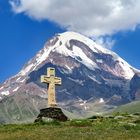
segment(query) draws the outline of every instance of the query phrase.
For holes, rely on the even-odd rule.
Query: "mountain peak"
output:
[[[136,86],[134,77],[132,81],[131,80],[135,74],[140,72],[135,69],[115,53],[97,44],[92,40],[85,36],[78,33],[72,32],[67,32],[58,34],[51,39],[45,44],[44,48],[39,51],[22,69],[18,74],[5,81],[0,87],[0,100],[4,101],[0,103],[5,103],[4,108],[8,101],[9,104],[8,107],[11,107],[11,97],[14,103],[13,104],[18,107],[14,108],[20,108],[20,112],[24,111],[25,106],[25,112],[30,112],[30,108],[36,112],[40,109],[46,107],[47,94],[46,93],[47,87],[40,82],[40,77],[42,74],[46,74],[47,67],[54,67],[58,76],[62,78],[63,82],[62,86],[56,89],[57,100],[60,106],[68,111],[75,110],[74,112],[78,110],[82,110],[84,115],[88,112],[93,111],[93,107],[95,106],[95,112],[96,110],[96,102],[104,110],[108,110],[111,106],[122,104],[131,101],[136,98],[140,97],[136,90],[131,89]],[[139,81],[139,76],[135,79]],[[29,108],[25,104],[25,103],[29,104]],[[4,109],[7,115],[7,109]],[[11,115],[7,118],[11,118]],[[3,100],[4,98],[8,100]]]
[[[113,52],[97,44],[91,39],[88,37],[76,32],[68,31],[67,32],[61,33],[58,34],[59,41],[61,41],[63,45],[68,44],[70,40],[77,40],[84,43],[85,44],[89,47],[91,48],[89,49],[91,49],[95,52],[102,51],[100,52],[109,53],[113,53]]]
[[[64,57],[70,57],[80,63],[84,65],[91,70],[99,69],[99,70],[103,69],[103,70],[111,72],[114,75],[128,79],[132,78],[135,72],[134,73],[134,68],[131,66],[125,61],[115,53],[95,43],[94,41],[87,37],[81,34],[74,32],[68,32],[70,31],[58,34],[47,42],[42,50],[37,53],[37,54],[34,59],[28,62],[28,63],[20,73],[20,75],[26,75],[30,72],[35,70],[41,66],[47,59],[51,59],[51,62],[54,59],[55,55],[51,58],[49,56],[54,53]],[[61,64],[56,64],[59,65]]]
[[[125,75],[123,76],[127,79],[131,79],[133,77],[134,73],[134,68],[131,66],[114,52],[101,46],[96,43],[91,39],[79,33],[73,32],[68,31],[68,32],[61,33],[56,35],[55,40],[51,41],[57,43],[52,47],[51,45],[51,51],[56,52],[62,55],[71,57],[77,60],[77,61],[81,60],[80,62],[87,66],[90,69],[99,69],[97,62],[105,61],[101,59],[103,59],[104,58],[94,60],[94,62],[88,55],[98,54],[102,55],[106,55],[108,57],[112,57],[112,60],[119,63],[119,67],[121,67],[121,75]]]
[[[57,34],[56,36],[58,36],[59,40],[63,42],[63,44],[65,44],[71,40],[76,40],[80,41],[84,43],[88,46],[95,52],[100,52],[108,54],[115,55],[117,58],[118,56],[118,55],[112,51],[100,45],[95,42],[90,38],[89,37],[76,32],[71,31],[67,31],[67,32]]]

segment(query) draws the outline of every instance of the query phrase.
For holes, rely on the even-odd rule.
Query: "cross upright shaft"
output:
[[[43,83],[47,83],[48,85],[48,107],[56,107],[57,106],[55,94],[55,85],[61,85],[61,78],[57,77],[55,77],[55,69],[54,68],[50,68],[50,66],[47,70],[47,75],[42,75],[41,78],[41,82]]]

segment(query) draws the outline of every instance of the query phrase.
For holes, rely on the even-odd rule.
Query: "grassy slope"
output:
[[[124,105],[123,105],[115,109],[114,112],[126,112],[131,113],[140,112],[140,101],[135,101],[128,104]]]
[[[123,118],[115,119],[115,117],[111,118],[108,117],[92,119],[84,120],[75,120],[64,122],[55,122],[57,121],[38,124],[31,124],[11,125],[1,125],[0,128],[0,140],[95,140],[101,140],[105,139],[114,140],[123,140],[125,139],[130,140],[134,139],[138,140],[140,135],[140,115],[132,118],[132,116],[127,117]]]

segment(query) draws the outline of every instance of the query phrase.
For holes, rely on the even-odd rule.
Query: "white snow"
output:
[[[98,66],[83,53],[81,49],[77,47],[73,47],[74,51],[72,52],[69,51],[65,46],[67,43],[68,45],[69,40],[73,39],[78,40],[86,44],[93,52],[100,53],[109,54],[113,56],[114,61],[120,61],[120,65],[124,71],[124,78],[129,79],[131,79],[133,77],[134,73],[132,69],[135,69],[131,66],[125,61],[115,53],[114,52],[103,47],[97,44],[92,40],[87,37],[84,36],[78,33],[72,32],[66,32],[61,34],[60,33],[59,39],[60,39],[62,43],[61,47],[63,47],[63,49],[59,47],[55,49],[58,51],[58,52],[63,54],[67,56],[69,56],[69,55],[75,58],[74,56],[80,56],[78,57],[82,58],[82,63],[84,63],[87,67],[91,68],[91,66],[93,66],[92,69],[93,67],[98,68]],[[97,62],[102,63],[102,60],[97,60]]]
[[[85,99],[84,104],[87,102]]]
[[[99,63],[103,63],[103,61],[104,60],[100,59],[95,60]]]
[[[69,32],[66,32],[59,34],[60,36],[59,38],[64,46],[67,42],[68,45],[69,43],[68,44],[69,40],[73,39],[78,40],[82,42],[88,46],[89,46],[89,48],[94,52],[98,52],[96,53],[100,52],[108,54],[112,54],[115,53],[101,46],[96,43],[91,39],[81,34],[74,32],[67,31]]]
[[[83,82],[85,82],[83,80],[75,79],[74,79],[70,77],[67,78],[70,79],[70,80],[83,86]]]
[[[16,82],[23,83],[26,79],[27,78],[19,77],[16,81]],[[21,74],[21,73],[20,72],[20,74]],[[22,74],[23,74],[23,73],[22,72]]]
[[[64,66],[71,72],[72,70],[72,68],[71,68],[67,65]]]
[[[7,96],[11,93],[8,91],[4,91],[0,93],[2,94],[0,95],[4,95]]]
[[[82,50],[83,49],[81,49],[78,47],[74,46],[73,49],[73,58],[75,55],[77,60],[77,57],[81,58],[82,61],[81,62],[88,67],[92,69],[96,68],[100,69],[99,68],[96,63],[92,61],[92,60],[88,58]],[[78,61],[79,61],[79,60],[78,59]]]
[[[44,51],[42,55],[41,53],[37,55],[39,56],[36,58],[37,64],[36,63],[35,68],[41,63],[47,59],[51,51],[52,51],[57,47],[59,46],[59,42],[58,42],[53,46],[51,46],[47,48],[44,46],[44,50],[42,51]]]
[[[82,49],[76,46],[73,46],[73,50],[72,51],[68,49],[67,48],[66,46],[62,46],[60,47],[62,48],[58,47],[55,49],[57,52],[66,56],[72,56],[70,57],[74,58],[79,62],[80,62],[88,67],[88,68],[94,70],[92,69],[98,68],[99,70],[99,68],[96,64],[96,63],[91,60],[91,59],[86,56],[86,55],[82,50]]]
[[[80,97],[76,97],[79,99],[79,102],[83,102],[83,98],[82,100]]]
[[[119,64],[122,68],[124,71],[124,75],[126,79],[131,79],[134,75],[134,71],[133,71],[131,66],[125,61],[121,58],[118,58]]]
[[[18,77],[18,80],[17,78],[16,82],[20,80],[21,78],[22,77]]]
[[[60,34],[58,35],[60,35],[59,39],[62,41],[62,45],[65,45],[67,43],[69,46],[69,40],[73,39],[78,40],[82,42],[91,47],[94,52],[97,52],[96,48],[90,46],[92,46],[96,44],[96,43],[87,37],[84,36],[78,33],[74,32],[71,32],[70,31]]]
[[[20,83],[22,83],[27,79],[22,79],[21,81],[20,79]]]
[[[104,103],[104,99],[102,98],[100,98],[99,103]]]
[[[85,105],[87,101],[85,100],[83,101],[82,99],[78,101],[82,102],[80,103],[80,107],[81,106]]]
[[[13,91],[14,92],[18,90],[19,88],[20,87],[16,87]]]
[[[52,52],[56,52],[65,56],[69,56],[75,59],[79,62],[83,64],[90,69],[94,70],[95,68],[98,69],[99,69],[98,65],[87,56],[82,50],[82,49],[76,46],[73,46],[73,50],[68,49],[67,47],[71,47],[69,41],[73,39],[77,40],[84,43],[85,44],[94,52],[99,53],[109,54],[113,57],[114,61],[120,61],[120,65],[124,71],[124,76],[126,79],[130,79],[133,77],[134,73],[132,69],[134,68],[131,66],[121,58],[115,53],[97,44],[92,40],[87,37],[82,35],[78,33],[72,32],[66,32],[64,33],[58,34],[58,36],[57,36],[59,40],[52,46],[44,46],[44,49],[37,54],[36,57],[36,62],[34,63],[30,63],[19,73],[22,75],[26,75],[29,71],[34,70],[43,62],[48,58],[50,53]],[[104,62],[100,59],[96,61],[99,63],[103,63]],[[71,68],[67,66],[67,67],[70,71]],[[60,42],[61,40],[61,44],[60,46]],[[124,63],[121,63],[122,62]]]
[[[85,111],[86,110],[90,108],[88,106],[84,106]]]
[[[44,48],[44,53],[39,55],[38,56],[37,60],[36,58],[37,64],[44,61],[45,60],[47,60],[45,59],[49,56],[48,55],[50,52],[52,48],[50,46],[49,49]]]
[[[71,96],[71,93],[69,92],[65,92],[66,94]]]
[[[101,84],[101,82],[97,80],[95,76],[91,75],[93,76],[88,75],[89,78],[94,81],[98,83],[99,84]]]
[[[24,68],[26,69],[21,70],[20,75],[24,76],[25,75],[29,72],[34,65],[32,64],[31,64],[26,67]]]
[[[85,103],[80,103],[80,106],[83,106],[84,104]]]

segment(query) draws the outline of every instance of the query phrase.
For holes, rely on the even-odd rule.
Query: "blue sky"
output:
[[[73,5],[72,0],[70,0],[71,2],[69,5],[62,0],[61,3],[52,3],[50,1],[49,5],[41,0],[30,0],[30,4],[27,0],[12,0],[10,5],[8,0],[0,0],[0,83],[1,83],[11,76],[19,72],[23,65],[39,51],[43,46],[46,41],[57,33],[63,32],[67,30],[71,30],[79,32],[86,35],[90,37],[95,37],[97,38],[102,37],[104,40],[103,45],[111,43],[111,49],[120,55],[124,59],[133,66],[140,69],[140,62],[139,64],[140,56],[140,34],[139,21],[137,17],[134,18],[133,22],[131,22],[130,18],[124,20],[128,20],[128,23],[125,22],[120,24],[122,18],[127,15],[122,14],[120,19],[114,20],[114,22],[106,21],[104,17],[109,18],[107,14],[112,11],[106,11],[106,15],[104,15],[105,11],[103,11],[102,17],[104,22],[109,24],[102,24],[98,27],[94,19],[92,24],[85,22],[80,23],[80,20],[87,20],[87,16],[83,17],[85,13],[90,17],[95,19],[101,17],[101,13],[97,13],[96,15],[92,15],[92,12],[87,10],[91,8],[85,9],[83,14],[83,9],[80,9],[82,6],[77,10],[71,10],[69,13],[69,9],[75,8],[75,5]],[[105,8],[100,7],[97,11],[101,11]],[[39,3],[42,10],[38,9]],[[78,22],[76,16],[80,17]],[[71,16],[72,12],[76,17]],[[56,9],[51,13],[51,9]],[[118,24],[114,23],[118,20]],[[43,6],[46,4],[47,8]],[[40,4],[41,1],[44,4]],[[131,3],[128,4],[131,6]],[[90,1],[92,2],[96,0]],[[101,2],[102,0],[98,0]],[[125,10],[121,12],[125,12]],[[48,9],[48,11],[45,10]]]

